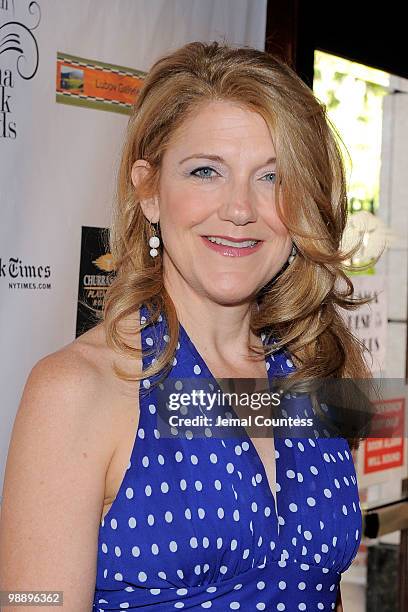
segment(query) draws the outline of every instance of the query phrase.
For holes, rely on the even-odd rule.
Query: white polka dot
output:
[[[189,591],[185,588],[179,588],[181,589],[177,589],[176,592],[177,595],[180,596],[186,595],[188,592]]]
[[[126,490],[126,496],[128,499],[132,499],[134,494],[134,492],[132,488],[130,487],[129,486]]]
[[[196,375],[199,375],[201,373],[201,369],[200,366],[196,364],[193,369],[193,370]]]
[[[284,581],[279,581],[278,585],[279,589],[284,590],[286,587],[286,582]]]
[[[296,504],[294,503],[290,503],[289,505],[289,509],[293,512],[297,512],[298,508]]]
[[[159,549],[158,545],[154,543],[155,544],[152,544],[151,548],[152,554],[157,555],[159,553]]]
[[[240,604],[237,602],[231,602],[229,607],[230,607],[231,610],[238,610],[240,608]]]
[[[171,512],[170,511],[166,511],[165,514],[165,521],[169,523],[171,523],[173,519],[173,516]]]
[[[286,472],[286,476],[289,478],[295,478],[295,472],[292,470],[287,470]]]
[[[263,590],[265,587],[265,582],[261,581],[260,580],[257,584],[257,589],[259,590]]]
[[[326,488],[324,490],[324,494],[327,498],[331,498],[332,496],[332,494],[330,490]]]
[[[306,587],[306,583],[302,581],[303,582],[298,583],[298,587],[300,590],[304,590]]]
[[[174,540],[169,543],[169,548],[171,552],[176,552],[178,547],[176,542]]]
[[[284,603],[278,603],[276,608],[278,611],[282,611],[286,609],[286,607]]]
[[[110,525],[112,529],[116,529],[117,527],[117,520],[113,518],[112,518],[110,522]]]
[[[217,461],[218,459],[216,454],[215,453],[211,453],[210,456],[210,460],[213,464],[217,463]]]

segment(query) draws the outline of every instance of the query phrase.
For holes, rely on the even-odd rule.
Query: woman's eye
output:
[[[209,167],[203,167],[195,169],[191,173],[191,175],[203,180],[210,180],[214,178],[215,177],[211,176],[203,174],[200,175],[195,173],[202,173],[205,171],[215,172],[215,170]]]
[[[266,175],[265,175],[266,177],[271,176],[273,176],[273,180],[272,182],[274,183],[276,179],[276,174],[275,172],[271,172],[269,173]],[[264,176],[263,178],[265,178]],[[269,182],[268,180],[267,182]]]

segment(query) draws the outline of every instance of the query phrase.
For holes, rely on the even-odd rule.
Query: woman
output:
[[[359,439],[308,437],[219,437],[213,427],[205,427],[200,437],[191,429],[162,436],[158,422],[158,392],[168,380],[180,391],[182,377],[198,382],[223,378],[252,378],[271,383],[275,376],[299,379],[370,377],[358,342],[346,329],[336,307],[352,308],[352,285],[341,269],[349,254],[339,250],[348,207],[341,157],[324,109],[301,79],[283,62],[258,50],[195,42],[159,59],[148,74],[130,119],[119,172],[116,214],[111,234],[111,250],[116,271],[104,303],[103,321],[62,349],[38,362],[29,375],[16,419],[7,464],[1,527],[2,589],[63,591],[65,610],[177,609],[248,610],[334,610],[342,572],[351,564],[361,540],[361,515],[351,450]],[[338,280],[346,281],[349,291],[339,292]],[[303,411],[313,417],[309,402]]]

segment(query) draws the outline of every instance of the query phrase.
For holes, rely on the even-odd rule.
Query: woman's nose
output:
[[[247,188],[243,187],[235,190],[229,194],[224,194],[226,199],[219,209],[219,215],[221,219],[231,221],[237,225],[243,225],[257,220],[257,214],[256,207]]]

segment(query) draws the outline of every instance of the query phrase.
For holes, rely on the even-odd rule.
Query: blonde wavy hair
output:
[[[286,226],[297,248],[297,254],[290,266],[286,265],[257,295],[258,308],[252,308],[250,326],[254,335],[267,334],[266,352],[249,345],[256,360],[286,347],[298,369],[287,376],[290,381],[335,378],[368,379],[371,375],[363,356],[365,347],[347,328],[338,309],[353,310],[371,299],[353,299],[353,284],[345,272],[351,268],[344,263],[359,249],[359,244],[347,252],[341,252],[341,241],[347,218],[347,199],[343,158],[334,134],[340,138],[327,116],[325,107],[295,72],[283,61],[267,53],[248,47],[236,48],[216,42],[192,42],[156,60],[146,77],[129,120],[117,178],[116,205],[109,239],[114,271],[99,317],[104,321],[108,345],[120,354],[132,358],[141,358],[141,352],[125,342],[119,331],[120,321],[146,304],[150,320],[135,329],[135,333],[164,315],[167,320],[170,338],[164,349],[141,375],[126,373],[114,364],[115,375],[124,380],[135,381],[161,373],[165,376],[171,368],[179,336],[179,324],[174,305],[163,284],[162,256],[151,257],[147,245],[152,229],[140,206],[140,201],[157,195],[163,155],[177,129],[203,105],[213,101],[225,101],[237,103],[262,115],[270,130],[277,156],[275,195],[278,215]],[[137,159],[146,159],[151,167],[145,181],[136,190],[131,179],[132,166]],[[359,439],[350,438],[350,448],[358,448]]]

